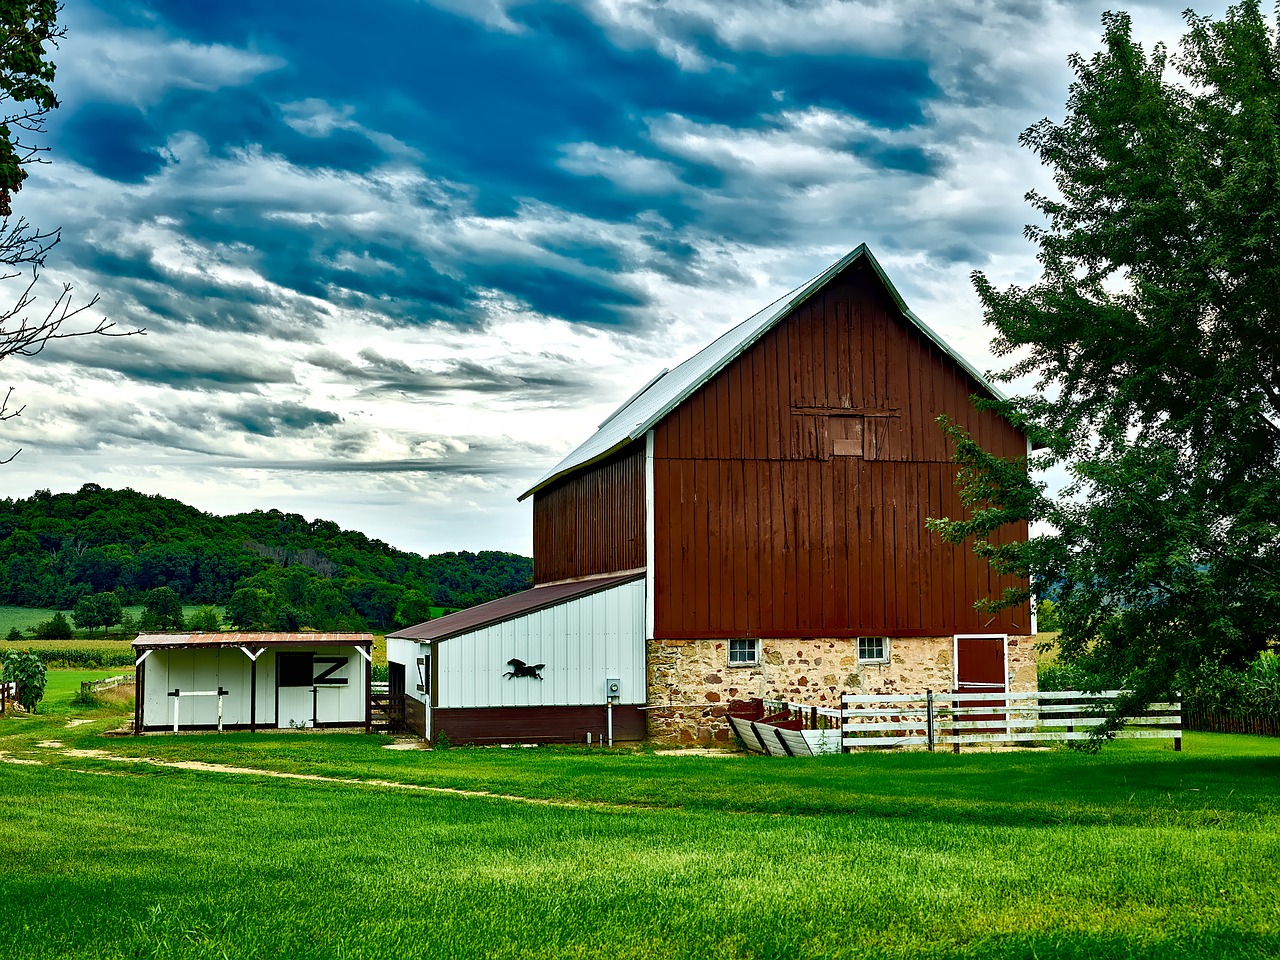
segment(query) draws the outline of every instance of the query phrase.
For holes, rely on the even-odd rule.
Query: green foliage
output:
[[[1032,470],[1065,469],[1069,484],[1054,495],[1016,464],[992,458],[953,424],[962,493],[972,517],[936,524],[951,543],[970,539],[1000,572],[1031,578],[1031,590],[1054,597],[1061,659],[1112,685],[1130,684],[1137,694],[1121,713],[1171,692],[1179,676],[1208,663],[1237,669],[1280,640],[1280,265],[1280,35],[1250,0],[1215,21],[1187,13],[1188,30],[1175,57],[1159,45],[1149,54],[1133,40],[1127,14],[1105,14],[1104,49],[1091,58],[1070,58],[1076,76],[1062,123],[1041,120],[1021,136],[1053,174],[1056,196],[1027,195],[1044,220],[1026,229],[1038,252],[1042,276],[1031,286],[996,290],[981,273],[973,277],[1000,355],[1020,358],[1000,377],[1007,382],[1035,380],[1029,395],[1009,403],[984,402],[1025,427],[1038,449]],[[1039,533],[1023,544],[1009,542],[1010,524],[1027,520]],[[987,600],[990,609],[1026,600],[1026,590]]]
[[[274,615],[272,609],[272,595],[266,590],[247,587],[238,590],[233,594],[226,606],[226,615],[229,622],[234,626],[242,630],[257,630],[267,628]]]
[[[243,629],[270,629],[279,621],[322,630],[388,628],[426,620],[423,602],[454,609],[492,600],[531,585],[530,559],[496,551],[449,553],[424,558],[327,522],[269,510],[218,518],[165,498],[85,484],[76,494],[39,491],[29,499],[0,500],[0,603],[45,608],[74,606],[81,597],[113,592],[126,604],[142,601],[152,589],[169,588],[185,603],[226,605],[228,621]],[[262,591],[259,603],[246,600],[231,604],[232,595],[247,589]],[[147,620],[146,629],[164,629],[155,615]],[[142,626],[120,624],[125,633]]]
[[[23,638],[22,632],[18,628],[17,626],[11,626],[5,639],[11,642],[20,642]]]
[[[404,594],[401,599],[395,615],[396,623],[402,627],[411,626],[428,621],[432,616],[432,598],[421,590],[410,590]]]
[[[1105,683],[1099,678],[1088,674],[1077,664],[1068,662],[1042,661],[1037,664],[1037,677],[1038,689],[1042,691],[1064,691],[1068,690],[1097,691],[1104,689]]]
[[[68,640],[73,636],[73,630],[65,615],[59,610],[47,621],[39,623],[34,630],[34,635],[37,639]]]
[[[1057,632],[1060,628],[1056,607],[1052,599],[1039,599],[1037,606],[1037,627],[1040,632]]]
[[[181,600],[176,591],[166,585],[152,590],[146,596],[142,618],[142,626],[144,630],[184,630],[184,619]]]
[[[43,697],[46,681],[46,668],[41,658],[29,650],[6,650],[0,658],[1,669],[0,674],[0,681],[17,681],[19,701],[26,710],[33,711]]]
[[[36,647],[33,651],[48,668],[64,669],[69,668],[88,669],[126,667],[131,667],[137,662],[133,650],[127,646],[119,649],[107,649],[92,647],[66,646],[68,647]]]
[[[105,629],[120,623],[123,616],[123,608],[117,595],[112,592],[82,596],[76,603],[72,611],[72,619],[77,629],[92,629],[99,626]]]
[[[1181,676],[1184,697],[1189,705],[1201,710],[1212,711],[1235,717],[1255,716],[1280,721],[1280,656],[1271,651],[1266,651],[1244,669],[1234,669],[1219,663],[1205,663]]]
[[[204,605],[185,618],[187,629],[196,632],[219,632],[222,628],[222,620],[216,608],[210,605]]]
[[[20,189],[27,176],[25,166],[34,160],[37,149],[21,140],[23,131],[41,131],[44,115],[59,105],[51,87],[56,67],[46,58],[48,46],[54,46],[64,32],[56,23],[60,5],[59,0],[5,0],[0,6],[0,27],[3,31],[3,65],[0,69],[0,102],[19,104],[15,112],[8,112],[0,122],[0,217],[12,216],[11,195]]]

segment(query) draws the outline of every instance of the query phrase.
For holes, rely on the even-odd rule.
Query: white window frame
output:
[[[857,663],[862,664],[885,664],[890,662],[890,638],[886,636],[867,636],[857,638]],[[881,641],[882,656],[877,657],[863,657],[863,641],[877,640]]]
[[[761,641],[757,638],[730,638],[727,650],[727,666],[732,667],[749,667],[759,665],[761,656]],[[734,659],[734,647],[735,643],[748,645],[751,655],[750,659]]]

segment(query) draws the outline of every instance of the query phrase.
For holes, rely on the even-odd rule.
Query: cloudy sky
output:
[[[39,225],[63,227],[41,294],[67,281],[121,328],[145,327],[145,337],[67,340],[29,361],[8,357],[0,374],[26,413],[0,426],[1,455],[23,449],[0,473],[0,496],[95,483],[169,495],[216,513],[271,507],[334,520],[410,550],[531,549],[529,506],[514,499],[643,382],[866,241],[917,313],[984,370],[994,366],[968,274],[978,268],[1000,282],[1031,280],[1036,263],[1020,232],[1030,213],[1021,196],[1047,179],[1016,135],[1042,116],[1060,116],[1070,78],[1066,56],[1098,49],[1103,1],[755,0],[512,2],[505,0],[274,0],[266,2],[67,0],[56,84],[63,105],[49,123],[50,164],[35,170],[14,207]],[[1129,7],[1139,37],[1176,41],[1186,0]]]

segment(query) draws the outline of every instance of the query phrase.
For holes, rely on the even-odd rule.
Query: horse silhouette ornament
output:
[[[518,659],[512,659],[507,662],[512,669],[502,675],[507,678],[524,677],[531,677],[538,680],[542,680],[540,673],[544,668],[546,664],[528,665]]]

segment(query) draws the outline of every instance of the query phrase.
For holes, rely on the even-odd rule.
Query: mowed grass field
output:
[[[31,957],[632,957],[636,958],[1269,957],[1280,955],[1280,740],[1190,733],[1183,754],[1140,741],[1117,744],[1092,757],[1068,752],[855,755],[792,760],[579,749],[388,751],[388,737],[303,733],[109,737],[126,707],[77,708],[69,698],[87,671],[58,676],[42,716],[0,719],[0,851],[0,937]],[[190,760],[255,772],[173,767]],[[281,779],[278,772],[335,779]]]

